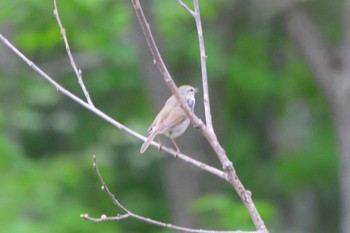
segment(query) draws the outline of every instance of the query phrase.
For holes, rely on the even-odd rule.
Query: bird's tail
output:
[[[144,143],[143,143],[141,147],[140,152],[142,154],[146,151],[152,141],[157,134],[157,131],[154,132],[150,135],[148,137]]]

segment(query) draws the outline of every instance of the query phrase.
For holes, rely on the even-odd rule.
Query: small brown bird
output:
[[[177,154],[181,151],[174,140],[174,139],[184,133],[190,123],[190,121],[183,110],[179,101],[178,102],[176,98],[173,94],[166,102],[164,106],[161,111],[160,111],[151,125],[148,129],[149,135],[145,142],[143,144],[140,150],[140,153],[144,153],[146,151],[154,137],[158,135],[158,140],[161,145],[159,134],[163,134],[171,139],[176,148],[176,152]],[[182,96],[189,107],[193,112],[195,104],[195,93],[197,93],[198,89],[188,85],[184,85],[178,88],[180,96]]]

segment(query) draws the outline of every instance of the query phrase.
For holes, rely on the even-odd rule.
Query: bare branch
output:
[[[196,24],[198,37],[200,53],[201,67],[202,74],[203,96],[204,109],[206,121],[206,126],[210,129],[208,130],[214,131],[213,129],[211,111],[210,107],[209,94],[208,84],[207,73],[207,66],[206,64],[207,56],[205,52],[205,47],[203,33],[201,21],[199,5],[198,0],[193,0],[194,10],[195,11],[191,11],[181,0],[178,0],[181,6],[191,14],[194,18]]]
[[[218,142],[216,137],[212,130],[209,131],[203,122],[191,111],[183,98],[179,94],[176,86],[173,80],[164,63],[162,58],[156,45],[149,25],[143,13],[139,0],[131,0],[135,11],[140,23],[141,27],[143,31],[147,42],[150,48],[154,61],[156,65],[160,71],[167,85],[173,94],[181,104],[192,124],[200,129],[202,133],[211,145],[222,163],[227,165],[223,168],[233,167],[234,166],[229,166],[229,162],[226,156],[222,156],[225,152]]]
[[[161,222],[156,220],[139,215],[134,213],[128,209],[123,205],[120,202],[109,189],[100,172],[96,160],[96,156],[93,156],[93,166],[96,172],[101,183],[101,189],[106,192],[115,205],[119,208],[125,212],[125,214],[118,214],[117,216],[113,216],[109,217],[103,214],[100,218],[95,218],[91,217],[87,214],[82,214],[81,217],[88,220],[96,222],[107,221],[118,221],[127,218],[132,218],[154,225],[161,227],[167,228],[173,230],[191,233],[264,233],[261,231],[226,231],[208,230],[188,228],[182,227],[168,223]]]
[[[178,0],[179,3],[181,7],[183,7],[187,12],[193,16],[194,16],[195,12],[188,7],[182,0]]]
[[[97,108],[87,103],[63,87],[55,81],[48,75],[31,61],[25,56],[16,48],[0,33],[0,40],[7,46],[18,56],[43,78],[49,82],[52,85],[60,92],[71,99],[90,111],[108,122],[117,128],[130,135],[143,141],[146,139],[145,137],[122,124],[112,118]],[[218,169],[196,160],[186,155],[181,153],[177,154],[174,150],[168,147],[162,146],[161,149],[169,154],[195,166],[199,168],[215,175],[225,180],[228,180],[227,174],[222,171]],[[159,149],[160,146],[157,142],[152,142],[151,144]]]
[[[66,34],[65,28],[63,26],[60,19],[58,10],[56,0],[54,0],[54,15],[56,19],[60,29],[61,34],[63,38],[68,56],[72,67],[78,79],[78,82],[82,89],[88,103],[90,105],[93,107],[94,107],[94,105],[87,90],[83,81],[82,75],[82,71],[79,69],[78,69],[71,52]]]
[[[145,36],[146,40],[148,44],[154,60],[154,64],[156,65],[162,75],[164,79],[166,84],[172,93],[181,104],[181,105],[192,124],[202,129],[205,127],[204,123],[192,112],[186,103],[184,99],[180,96],[178,92],[177,87],[165,65],[162,58],[156,45],[148,23],[143,13],[139,0],[131,0],[132,3],[140,24]]]
[[[112,216],[112,217],[104,215],[100,215],[102,216],[99,218],[90,217],[88,214],[81,214],[80,217],[90,221],[96,222],[109,221],[117,221],[127,218],[131,217],[130,216],[129,214],[125,214],[121,215],[119,214],[116,216]]]
[[[202,30],[200,21],[198,0],[194,0],[195,8],[195,12],[198,14],[196,23],[199,36],[200,43],[202,43],[201,52],[202,76],[204,76],[203,83],[205,97],[204,102],[206,110],[206,116],[207,124],[211,124],[208,127],[192,112],[189,109],[183,98],[178,93],[176,86],[163,61],[156,45],[149,25],[143,13],[139,0],[131,0],[133,6],[146,39],[151,51],[155,64],[160,71],[167,85],[173,94],[181,104],[192,124],[198,127],[202,133],[214,150],[220,161],[224,170],[228,177],[229,181],[240,197],[247,209],[257,230],[261,230],[263,232],[268,232],[266,227],[252,200],[250,191],[245,189],[238,177],[232,163],[228,158],[225,151],[220,144],[214,131],[211,122],[211,115],[210,111],[208,90],[206,72],[206,57],[204,49],[204,43]]]

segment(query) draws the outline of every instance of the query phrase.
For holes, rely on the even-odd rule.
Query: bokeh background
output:
[[[222,180],[151,148],[143,155],[138,154],[141,142],[115,128],[64,96],[27,66],[0,42],[0,225],[4,232],[19,233],[101,232],[156,233],[171,232],[135,220],[95,223],[81,219],[80,214],[85,213],[97,217],[102,214],[113,215],[122,213],[100,189],[100,185],[92,166],[92,155],[96,155],[100,169],[111,190],[125,206],[136,213],[163,221],[190,227],[229,230],[254,230],[253,225],[246,210],[232,188]],[[340,232],[341,213],[338,145],[331,108],[324,92],[315,81],[314,75],[292,39],[286,23],[288,12],[303,10],[321,30],[330,45],[339,43],[342,38],[343,1],[313,0],[299,2],[285,8],[275,1],[270,0],[200,1],[202,19],[208,63],[208,73],[214,125],[219,139],[233,163],[242,182],[251,191],[259,211],[271,232],[299,233],[310,232]],[[147,128],[170,94],[153,62],[130,2],[126,0],[58,0],[58,8],[75,58],[95,106],[129,127],[145,135]],[[0,5],[0,32],[28,57],[58,82],[77,95],[84,98],[68,59],[60,32],[53,14],[53,1],[41,0],[24,1],[14,0],[1,0]],[[201,79],[198,42],[194,20],[174,1],[141,0],[143,7],[166,65],[178,85],[187,84],[201,87]],[[190,126],[186,133],[177,141],[183,152],[219,168],[217,158],[197,130]],[[202,94],[197,99],[196,113],[203,119]],[[165,138],[164,143],[171,145]]]

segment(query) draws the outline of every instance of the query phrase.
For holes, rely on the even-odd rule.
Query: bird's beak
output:
[[[194,92],[197,93],[199,92],[199,88],[194,88]]]

